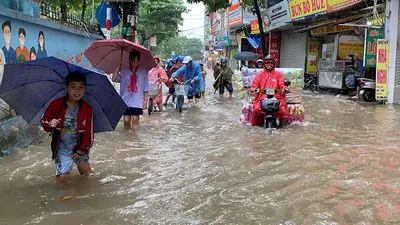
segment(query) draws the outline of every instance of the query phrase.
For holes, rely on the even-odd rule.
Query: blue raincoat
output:
[[[172,74],[172,78],[178,78],[176,77],[182,76],[184,82],[194,80],[195,82],[190,86],[188,96],[194,96],[200,94],[204,89],[204,82],[202,76],[201,68],[199,64],[195,62],[192,62],[190,67],[187,67],[187,65],[183,65],[182,67]]]

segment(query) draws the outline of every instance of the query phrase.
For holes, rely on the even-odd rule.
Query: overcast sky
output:
[[[204,7],[203,3],[195,4],[190,4],[186,3],[187,8],[189,8],[191,12],[183,14],[184,22],[184,24],[178,28],[183,31],[179,34],[182,36],[186,36],[192,38],[198,38],[202,40],[203,42],[204,36]]]

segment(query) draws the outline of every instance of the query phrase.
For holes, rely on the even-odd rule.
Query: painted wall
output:
[[[0,24],[1,28],[0,37],[0,65],[2,62],[9,63],[18,63],[48,56],[52,56],[86,67],[90,67],[88,61],[84,58],[83,53],[88,46],[94,41],[103,37],[72,28],[67,27],[56,23],[27,15],[17,11],[0,7]]]

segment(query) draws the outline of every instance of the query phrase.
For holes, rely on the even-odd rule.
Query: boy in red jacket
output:
[[[70,72],[65,79],[66,85],[67,95],[51,102],[44,114],[41,121],[42,126],[46,132],[52,132],[52,140],[51,145],[52,155],[52,159],[55,159],[56,169],[56,179],[57,185],[65,184],[69,184],[71,181],[70,173],[73,168],[73,164],[75,163],[81,175],[89,175],[92,171],[89,161],[89,150],[93,144],[93,114],[91,106],[81,99],[85,95],[86,83],[86,79],[83,74],[76,72]]]

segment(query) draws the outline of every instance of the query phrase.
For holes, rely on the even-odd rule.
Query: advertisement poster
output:
[[[290,89],[302,89],[304,85],[304,70],[301,68],[276,68],[276,72],[277,71],[283,74],[285,80],[291,81]],[[251,69],[247,68],[242,70],[242,83],[243,87],[248,88],[250,88],[253,80],[255,76],[259,74],[262,70],[263,69]]]
[[[388,95],[388,64],[389,66],[388,57],[389,51],[388,40],[384,39],[379,39],[377,42],[377,52],[376,73],[376,100],[386,100]]]
[[[270,33],[271,35],[269,51],[269,55],[270,55],[274,58],[276,62],[276,66],[279,67],[280,63],[280,40],[281,42],[280,32],[274,32],[274,31]]]
[[[339,37],[338,50],[338,60],[345,60],[349,58],[349,54],[355,56],[355,58],[363,59],[364,51],[364,42],[362,38],[362,37],[346,35],[342,35]]]
[[[330,13],[342,10],[348,8],[353,5],[363,2],[363,0],[327,0],[328,8],[328,12]]]
[[[383,30],[382,28],[368,28],[367,31],[366,41],[365,56],[365,67],[374,67],[376,66],[377,48],[377,41],[378,39],[382,39],[384,35]]]
[[[293,0],[289,2],[289,7],[290,15],[292,20],[300,20],[305,18],[308,17],[326,13],[327,9],[327,5],[326,0]]]
[[[307,56],[307,62],[306,73],[309,74],[317,74],[318,72],[318,64],[319,60],[321,57],[322,46],[322,42],[320,39],[314,38],[310,38],[308,43]]]

